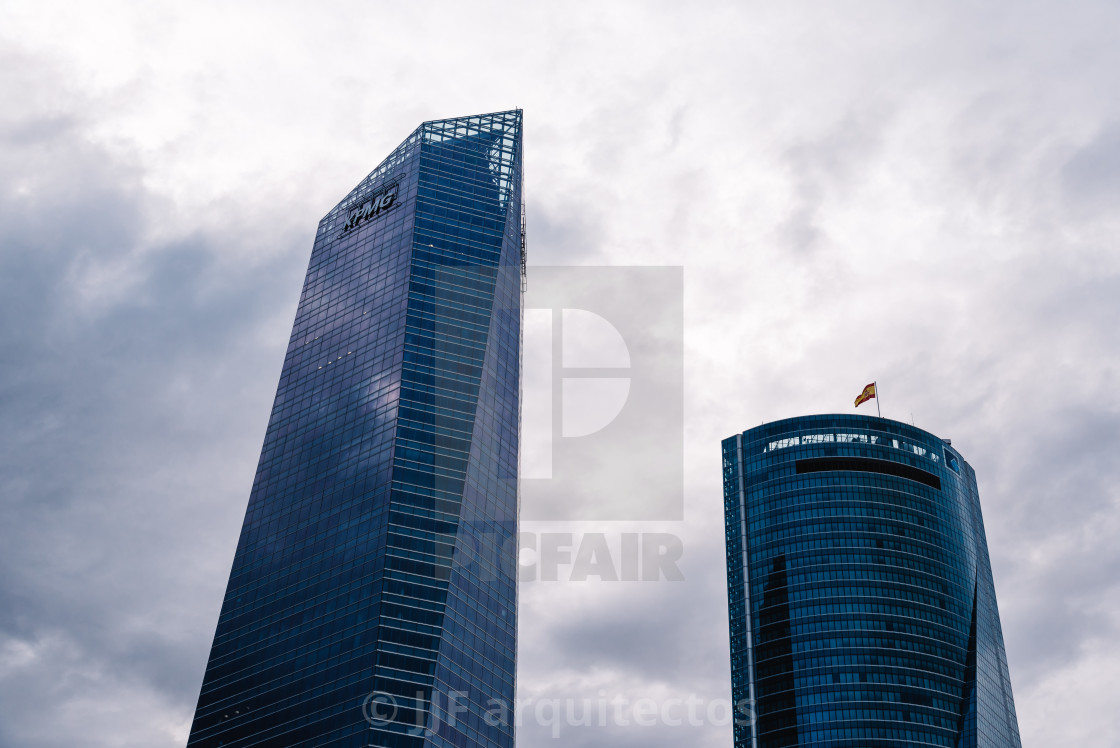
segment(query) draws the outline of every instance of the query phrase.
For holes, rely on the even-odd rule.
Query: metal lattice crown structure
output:
[[[487,152],[491,170],[499,187],[503,207],[512,196],[516,157],[522,122],[522,110],[515,109],[501,112],[428,121],[421,124],[338,204],[323,218],[323,225],[328,230],[353,207],[366,199],[384,184],[399,176],[399,172],[422,143],[437,143],[454,140],[464,143],[474,141]]]

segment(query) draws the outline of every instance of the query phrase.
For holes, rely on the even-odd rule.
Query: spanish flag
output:
[[[861,393],[855,400],[855,407],[859,406],[865,402],[876,397],[876,383],[871,383],[866,386]]]

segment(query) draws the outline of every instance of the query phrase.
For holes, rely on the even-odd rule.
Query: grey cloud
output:
[[[1063,187],[1068,191],[1071,201],[1090,201],[1094,207],[1103,208],[1113,207],[1120,198],[1120,124],[1113,122],[1102,128],[1090,142],[1074,153],[1062,170]]]
[[[527,107],[530,256],[533,263],[681,262],[686,267],[686,521],[665,529],[683,536],[685,583],[642,586],[597,583],[524,585],[519,683],[541,697],[586,697],[587,682],[627,696],[694,691],[708,699],[729,696],[718,440],[764,419],[847,407],[870,370],[884,383],[884,411],[953,438],[978,471],[1025,744],[1059,744],[1069,737],[1045,709],[1086,728],[1085,748],[1110,746],[1118,710],[1107,690],[1117,642],[1117,345],[1120,293],[1115,216],[1120,112],[1114,98],[1116,8],[1108,4],[1011,6],[996,11],[953,2],[923,14],[874,6],[844,8],[622,6],[612,12],[447,6],[439,21],[456,35],[416,47],[423,18],[357,5],[313,17],[241,8],[258,32],[227,48],[207,11],[183,6],[131,37],[136,8],[78,38],[66,30],[96,20],[74,5],[70,27],[54,27],[27,9],[0,32],[0,425],[0,746],[180,746],[191,717],[318,215],[372,157],[355,132],[393,144],[421,118],[460,114],[510,99]],[[727,745],[729,729],[630,728],[564,732],[570,745]],[[874,170],[914,189],[915,203],[890,216],[856,203]],[[385,66],[373,65],[385,52],[366,43],[373,23],[400,30]],[[471,30],[506,41],[494,60],[472,60]],[[361,49],[379,74],[366,75],[338,62]],[[276,133],[283,143],[257,162],[250,142]],[[522,745],[554,744],[543,729],[528,726]],[[906,241],[862,252],[863,234]],[[120,40],[93,55],[85,41]],[[863,262],[895,269],[880,281]],[[1114,708],[1084,711],[1093,698]]]
[[[599,236],[602,220],[589,199],[569,199],[554,203],[530,197],[526,207],[529,217],[529,261],[535,265],[556,265],[579,264],[601,261],[605,253]]]
[[[250,284],[241,268],[217,267],[223,237],[199,235],[156,245],[144,235],[169,207],[143,188],[140,169],[90,143],[78,117],[32,114],[22,121],[8,120],[0,137],[0,330],[4,343],[0,366],[0,496],[0,568],[0,648],[10,656],[0,659],[0,745],[57,746],[97,726],[110,732],[84,739],[87,744],[105,739],[117,745],[152,745],[167,740],[167,722],[183,720],[195,698],[223,584],[269,404],[269,390],[279,362],[276,344],[261,346],[253,340],[252,327],[291,310],[298,288],[302,250],[255,270]],[[144,709],[123,724],[99,724],[97,714]],[[83,286],[99,273],[107,273],[106,288],[91,292]],[[227,519],[221,538],[210,538],[216,517]]]
[[[792,210],[778,228],[779,235],[796,251],[805,252],[816,247],[821,237],[817,214],[828,199],[842,200],[845,193],[854,191],[858,186],[866,163],[874,159],[882,137],[885,115],[880,111],[862,111],[846,116],[817,140],[797,143],[786,150],[784,160],[791,174],[794,192]]]
[[[645,681],[657,681],[685,690],[690,682],[702,682],[717,674],[729,678],[728,654],[720,644],[726,645],[726,591],[722,579],[710,572],[723,564],[723,547],[686,537],[681,567],[685,582],[641,583],[586,582],[580,586],[591,604],[577,609],[559,611],[546,633],[545,662],[551,670],[581,672],[598,668],[625,673]],[[547,582],[531,583],[525,594],[547,596]]]

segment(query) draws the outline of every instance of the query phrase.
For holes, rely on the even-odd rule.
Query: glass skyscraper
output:
[[[947,441],[897,421],[858,415],[823,415],[788,419],[759,426],[722,441],[733,697],[739,708],[734,734],[736,748],[823,746],[831,748],[897,748],[919,746],[1019,748],[1020,742],[974,470]]]
[[[516,526],[518,514],[521,318],[524,248],[521,194],[522,114],[519,110],[423,123],[320,222],[191,730],[189,746],[333,746],[512,746],[514,685],[516,646]]]

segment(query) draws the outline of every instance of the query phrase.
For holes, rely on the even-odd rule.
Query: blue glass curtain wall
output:
[[[834,748],[899,748],[912,745],[1020,747],[974,471],[949,444],[917,428],[885,419],[850,414],[787,419],[746,431],[722,443],[733,697],[745,718],[734,727],[736,747],[827,746]]]
[[[192,746],[512,746],[513,724],[490,725],[486,717],[492,698],[513,702],[516,629],[516,546],[521,294],[520,289],[521,111],[425,122],[320,222],[188,743]],[[378,692],[392,698],[396,706],[372,713],[367,698]]]

